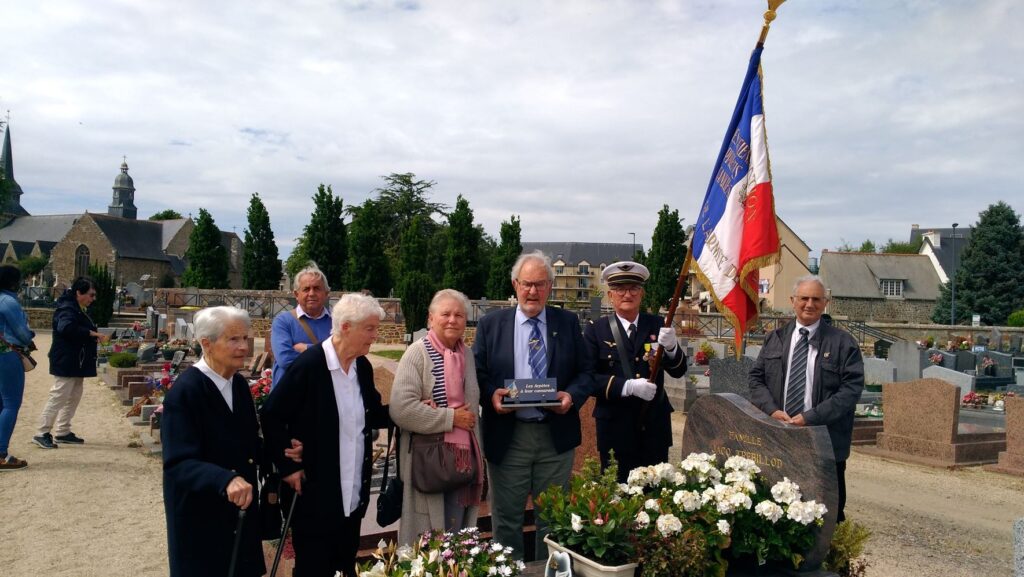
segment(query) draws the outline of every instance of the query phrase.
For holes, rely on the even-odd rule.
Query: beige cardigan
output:
[[[390,397],[389,409],[392,420],[402,429],[401,439],[400,476],[404,483],[402,515],[398,535],[398,544],[412,544],[421,533],[435,529],[444,529],[444,494],[425,494],[415,490],[411,480],[410,432],[427,434],[452,431],[455,410],[450,408],[431,408],[422,402],[431,399],[435,380],[431,372],[433,364],[421,339],[410,345],[399,362]],[[479,387],[477,381],[475,363],[471,348],[465,347],[465,402],[469,409],[479,417]],[[467,521],[471,527],[476,524],[478,506],[470,507]],[[481,444],[480,422],[478,417],[475,435]]]

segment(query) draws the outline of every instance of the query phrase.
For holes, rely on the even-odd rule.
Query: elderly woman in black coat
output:
[[[338,570],[348,577],[355,577],[355,556],[358,550],[360,523],[368,507],[371,469],[371,429],[387,427],[390,422],[388,411],[374,385],[373,368],[365,356],[374,342],[384,312],[373,297],[357,294],[345,294],[333,308],[331,337],[301,353],[274,388],[262,409],[263,432],[271,455],[280,455],[293,436],[303,443],[302,465],[281,458],[275,460],[284,481],[298,493],[293,522],[293,542],[296,554],[295,577],[333,577]]]
[[[256,577],[265,573],[256,506],[257,461],[262,451],[257,416],[247,382],[237,372],[244,364],[248,351],[249,316],[244,310],[223,306],[203,309],[194,318],[195,335],[203,350],[202,359],[181,374],[166,395],[161,426],[164,501],[167,520],[170,573],[172,577],[223,576],[228,574],[240,511],[251,511],[243,520],[235,576]]]

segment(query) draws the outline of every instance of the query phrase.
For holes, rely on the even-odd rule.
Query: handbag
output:
[[[29,353],[22,350],[15,349],[18,354],[23,366],[24,372],[30,372],[37,367],[37,362],[31,357]]]
[[[461,470],[457,467],[455,449],[444,441],[445,433],[412,435],[410,450],[412,454],[412,482],[415,489],[423,493],[444,493],[471,484],[477,477],[477,460],[475,454],[471,455],[471,466]],[[471,443],[471,451],[474,444]]]
[[[402,514],[404,483],[400,478],[399,449],[401,431],[399,429],[395,449],[395,474],[393,478],[389,478],[388,473],[389,459],[386,454],[380,492],[378,496],[376,520],[379,527],[385,527],[394,523],[400,518]],[[393,425],[388,427],[388,447],[390,448],[395,427]]]

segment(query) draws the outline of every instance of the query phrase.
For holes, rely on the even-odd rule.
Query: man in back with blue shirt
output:
[[[281,312],[274,319],[271,331],[271,343],[274,356],[272,387],[278,383],[285,371],[298,356],[310,346],[318,343],[330,336],[332,321],[327,307],[329,291],[329,286],[325,276],[315,263],[311,262],[296,275],[294,292],[297,302],[294,310]]]

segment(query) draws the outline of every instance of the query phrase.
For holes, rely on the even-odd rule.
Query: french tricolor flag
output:
[[[780,245],[776,222],[764,117],[760,63],[763,45],[759,44],[753,52],[740,94],[710,181],[696,224],[690,248],[697,276],[712,295],[720,312],[725,315],[734,327],[738,352],[744,332],[758,314],[758,268],[778,261]]]

